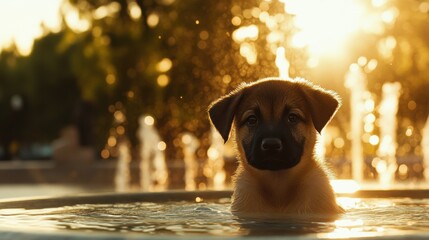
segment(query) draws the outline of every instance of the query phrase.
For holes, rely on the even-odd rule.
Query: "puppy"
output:
[[[324,90],[303,79],[290,79],[268,78],[252,83],[242,85],[232,92],[212,103],[209,108],[209,116],[212,123],[226,142],[229,138],[230,130],[235,129],[234,139],[238,152],[239,165],[235,173],[234,186],[231,209],[236,215],[253,216],[269,214],[270,217],[292,215],[296,216],[315,215],[326,215],[335,216],[344,211],[338,206],[324,166],[315,156],[315,146],[317,135],[330,120],[340,106],[339,97],[333,92]]]

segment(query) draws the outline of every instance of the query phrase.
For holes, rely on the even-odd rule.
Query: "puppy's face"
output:
[[[235,123],[237,138],[237,143],[243,151],[248,164],[260,170],[281,170],[291,168],[298,164],[303,154],[307,133],[306,128],[310,127],[309,121],[311,121],[304,99],[299,94],[296,88],[280,82],[268,82],[260,85],[247,88],[235,113]]]
[[[316,137],[316,129],[319,133],[335,112],[339,104],[335,95],[318,88],[303,80],[294,81],[275,79],[267,79],[241,87],[211,105],[209,112],[212,122],[226,141],[233,123],[236,129],[236,142],[240,153],[240,157],[244,164],[260,170],[278,171],[292,168],[299,164],[304,155],[312,154]]]

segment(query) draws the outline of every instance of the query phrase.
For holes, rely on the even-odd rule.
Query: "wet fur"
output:
[[[231,93],[214,102],[209,109],[210,119],[226,142],[229,137],[230,132],[234,132],[234,141],[237,148],[239,163],[234,179],[234,191],[231,209],[237,215],[249,216],[267,215],[271,217],[293,215],[313,215],[318,214],[335,215],[344,211],[338,206],[324,166],[315,158],[314,151],[317,135],[330,120],[337,110],[340,104],[339,99],[336,94],[318,87],[303,79],[287,80],[271,78],[262,80],[249,84],[244,84]],[[299,156],[299,162],[290,168],[277,170],[261,170],[261,159],[256,166],[250,159],[256,154],[252,147],[260,130],[256,131],[242,123],[249,112],[257,111],[262,121],[269,127],[276,125],[280,131],[286,129],[283,135],[288,145],[287,150],[294,156]],[[284,115],[291,111],[299,112],[303,117],[296,125],[285,125]],[[284,153],[288,159],[291,154]]]

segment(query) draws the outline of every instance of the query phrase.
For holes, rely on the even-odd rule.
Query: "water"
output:
[[[0,209],[0,231],[19,231],[23,229],[38,233],[42,232],[91,233],[95,235],[105,233],[133,233],[140,237],[163,236],[168,238],[185,237],[211,236],[236,238],[242,236],[267,237],[284,236],[330,238],[381,236],[411,236],[429,237],[425,232],[429,232],[429,199],[417,199],[401,198],[387,199],[365,198],[338,198],[341,205],[348,212],[334,222],[307,221],[293,219],[285,221],[273,220],[250,220],[241,219],[231,214],[229,210],[230,200],[226,198],[207,202],[197,197],[196,202],[165,202],[161,203],[143,202],[103,204],[81,204],[70,206],[36,209]]]
[[[395,178],[395,174],[397,169],[396,156],[397,143],[396,139],[397,125],[397,120],[396,116],[398,109],[398,103],[400,95],[401,85],[397,82],[392,83],[384,83],[382,89],[382,100],[379,109],[380,116],[379,120],[380,130],[380,142],[377,154],[380,158],[376,167],[378,174],[380,184],[384,186],[388,186],[394,182]]]
[[[140,186],[143,191],[164,191],[168,186],[168,174],[165,157],[165,153],[166,145],[164,141],[162,141],[158,132],[154,125],[156,120],[151,116],[147,115],[142,115],[139,120],[140,125],[137,134],[140,141],[140,154],[141,158],[140,163]]]
[[[221,135],[217,131],[212,124],[210,132],[210,136],[211,144],[207,152],[208,157],[203,171],[204,175],[207,179],[207,186],[209,189],[220,190],[226,189],[225,188],[226,171],[224,169],[225,162],[224,157],[224,141]]]
[[[346,75],[346,79],[345,84],[346,88],[351,90],[350,102],[351,116],[350,115],[351,121],[350,123],[351,127],[351,151],[352,173],[352,178],[356,181],[361,182],[363,179],[363,174],[364,164],[363,148],[361,140],[362,133],[363,128],[363,124],[362,120],[364,116],[364,96],[367,92],[367,80],[364,74],[362,69],[356,64],[351,64],[349,70]]]
[[[188,190],[193,190],[197,189],[196,181],[195,180],[197,176],[198,172],[198,163],[195,155],[196,151],[200,145],[199,141],[193,134],[189,132],[185,132],[182,136],[182,148],[184,157],[185,171],[184,177],[185,183],[185,189]]]
[[[424,126],[424,127],[421,131],[422,139],[421,143],[421,147],[423,155],[424,173],[425,178],[426,182],[429,182],[429,115]]]

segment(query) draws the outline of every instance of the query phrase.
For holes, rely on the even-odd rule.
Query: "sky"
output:
[[[9,46],[15,41],[19,52],[23,55],[28,55],[31,51],[34,39],[38,37],[42,36],[43,32],[41,26],[42,22],[50,31],[59,31],[61,27],[59,13],[62,0],[0,0],[0,49],[6,48]]]

